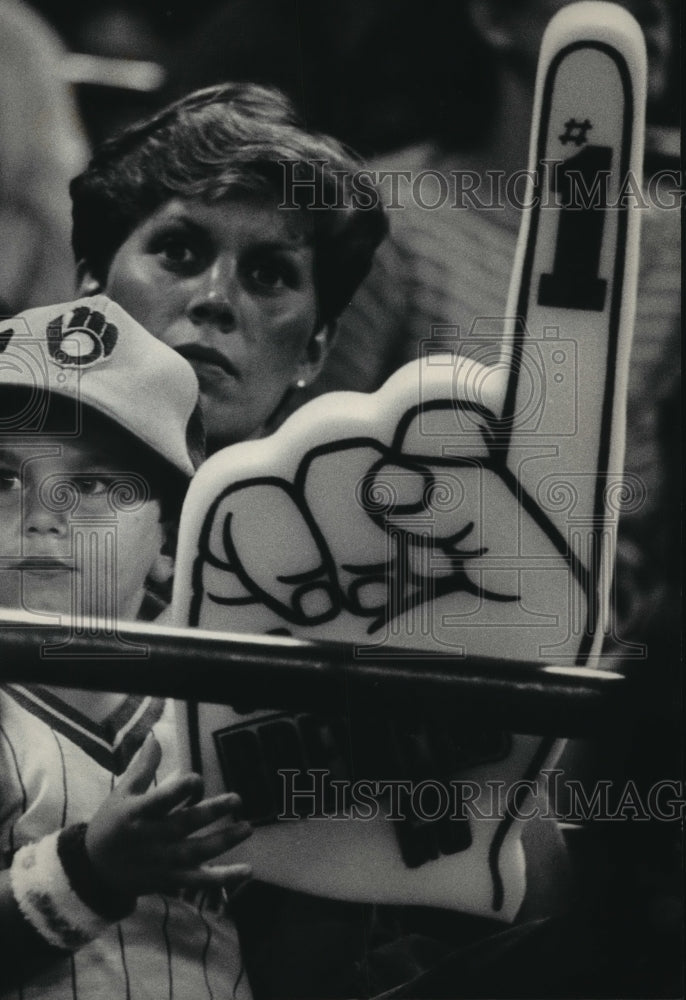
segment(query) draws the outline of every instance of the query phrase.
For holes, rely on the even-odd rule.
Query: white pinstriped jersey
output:
[[[0,690],[0,859],[7,868],[16,849],[61,827],[89,819],[104,800],[151,728],[162,746],[163,757],[156,781],[177,768],[176,742],[173,704],[159,699],[124,696],[99,725],[65,702],[57,690],[13,685]],[[140,897],[135,914],[110,927],[100,938],[22,984],[21,988],[1,995],[29,1000],[237,1000],[250,1000],[250,990],[242,966],[236,931],[231,921],[212,906],[207,893],[192,902],[161,895]]]

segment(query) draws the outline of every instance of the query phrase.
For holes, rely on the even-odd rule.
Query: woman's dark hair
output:
[[[305,130],[289,100],[277,89],[246,83],[226,83],[190,94],[143,122],[130,126],[100,146],[86,170],[72,181],[73,221],[72,243],[77,260],[85,262],[91,274],[103,283],[116,251],[141,222],[172,197],[197,198],[212,202],[235,194],[269,198],[282,208],[300,213],[313,245],[320,325],[332,320],[344,309],[369,270],[374,251],[387,232],[387,223],[380,196],[365,177],[363,191],[359,185],[361,161],[335,139]]]

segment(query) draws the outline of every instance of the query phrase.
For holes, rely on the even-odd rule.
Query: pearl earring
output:
[[[306,380],[303,378],[299,378],[296,382],[296,387],[299,389],[303,389],[306,385]]]

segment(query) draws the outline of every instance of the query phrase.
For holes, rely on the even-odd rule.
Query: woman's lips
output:
[[[229,360],[220,352],[214,349],[200,345],[182,345],[175,350],[191,364],[199,378],[208,378],[215,380],[219,377],[223,380],[228,376],[233,379],[238,378],[238,372]]]

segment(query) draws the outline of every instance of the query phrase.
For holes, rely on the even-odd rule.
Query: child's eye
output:
[[[0,469],[0,493],[8,493],[19,490],[21,487],[21,478],[19,474],[11,469]]]
[[[80,476],[75,478],[71,481],[76,491],[83,497],[92,497],[106,494],[111,484],[111,480],[107,478]]]
[[[251,272],[251,277],[255,283],[266,287],[273,288],[281,287],[284,283],[284,278],[282,273],[277,267],[268,265],[253,268]]]

